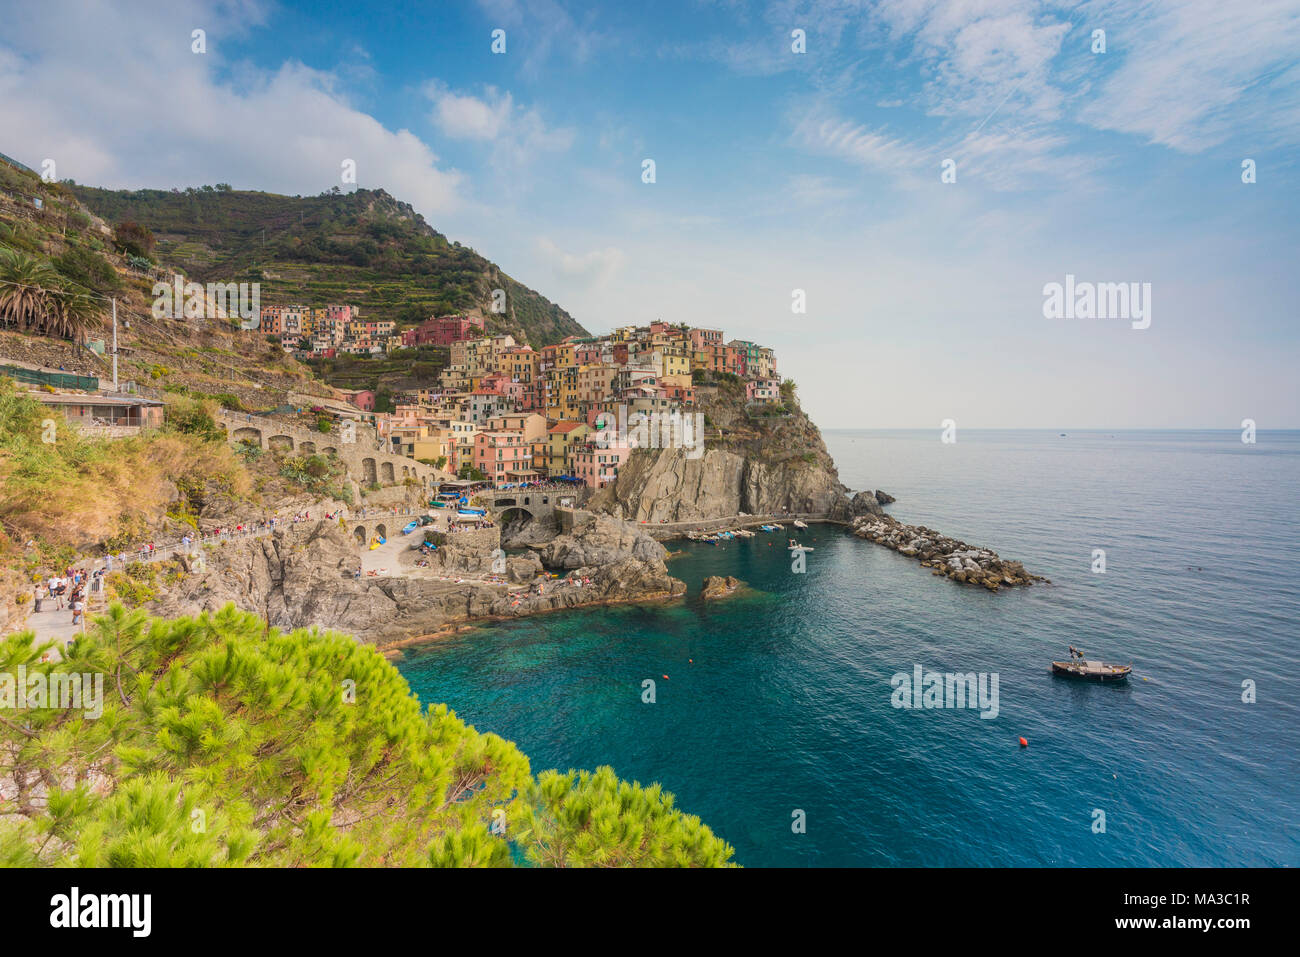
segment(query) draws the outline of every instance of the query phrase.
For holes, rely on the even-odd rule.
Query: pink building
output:
[[[484,431],[476,434],[473,456],[473,466],[495,484],[516,481],[532,471],[532,444],[526,441],[523,431]]]
[[[376,395],[374,391],[368,390],[359,390],[355,391],[347,390],[344,394],[348,402],[358,409],[368,412],[373,412],[375,403]]]
[[[746,381],[746,400],[751,402],[768,403],[775,403],[780,401],[780,394],[779,381],[775,379],[756,379]]]
[[[694,351],[706,350],[714,346],[720,346],[723,342],[723,332],[719,330],[714,330],[698,328],[691,328],[690,333],[690,338]]]
[[[601,448],[593,443],[576,447],[572,454],[572,473],[592,488],[602,488],[616,481],[619,469],[633,451],[629,448]]]
[[[428,319],[414,330],[413,344],[420,345],[429,344],[439,346],[448,346],[455,342],[475,338],[485,331],[485,320],[480,317],[458,316],[444,316]]]

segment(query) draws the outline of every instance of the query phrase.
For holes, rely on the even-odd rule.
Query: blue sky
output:
[[[705,325],[772,345],[815,420],[825,427],[1018,427],[1233,427],[1250,417],[1263,429],[1300,427],[1300,390],[1296,386],[1300,187],[1300,0],[1044,3],[1027,0],[602,4],[497,0],[427,5],[224,2],[21,4],[0,0],[0,149],[34,166],[52,157],[59,177],[116,188],[229,182],[238,187],[312,194],[338,184],[342,159],[356,160],[359,186],[383,187],[571,312],[592,332],[660,317]],[[1084,281],[1151,283],[1151,324],[1043,317],[1043,287],[1070,274]],[[506,53],[491,53],[491,31],[506,30]],[[807,313],[791,313],[792,290],[806,291]],[[206,30],[207,52],[191,52],[194,28]],[[1256,161],[1257,183],[1240,181],[1245,158]],[[792,52],[792,30],[806,31],[806,53]],[[645,158],[656,161],[656,183],[640,180]],[[952,158],[957,181],[941,182],[941,163]],[[1093,53],[1096,29],[1105,30],[1106,52]]]

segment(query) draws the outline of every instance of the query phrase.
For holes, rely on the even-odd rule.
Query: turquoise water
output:
[[[670,605],[576,611],[495,625],[409,651],[399,666],[423,701],[448,701],[467,722],[517,741],[537,769],[612,765],[623,778],[660,782],[732,844],[744,866],[1293,865],[1300,863],[1300,667],[1297,491],[1300,487],[1300,433],[1260,433],[1256,446],[1242,445],[1236,432],[963,432],[955,445],[942,445],[934,432],[827,432],[826,441],[847,486],[883,488],[899,498],[890,513],[1019,559],[1053,583],[994,594],[937,579],[913,561],[824,525],[799,536],[812,547],[805,574],[795,574],[779,533],[718,547],[688,544],[669,569],[690,586],[687,600]],[[893,708],[890,677],[919,665],[929,671],[998,674],[999,713],[989,720],[973,710]],[[1093,686],[1050,677],[1048,665],[1070,642],[1109,660],[1133,661],[1134,677],[1127,686]],[[695,597],[707,574],[736,574],[754,591],[706,606]],[[656,680],[657,703],[642,704],[642,680]],[[1093,548],[1106,549],[1106,573],[1091,572]],[[806,834],[791,831],[794,810],[806,812]],[[1242,703],[1245,680],[1255,682],[1257,701]],[[1105,812],[1105,833],[1093,832],[1096,811]]]

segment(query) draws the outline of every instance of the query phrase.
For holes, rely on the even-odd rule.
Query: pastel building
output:
[[[594,443],[585,443],[575,447],[572,453],[572,474],[581,479],[592,488],[602,488],[614,482],[622,465],[631,454],[631,448],[601,448]]]
[[[515,431],[481,431],[476,435],[473,456],[473,466],[495,484],[525,480],[535,474],[532,465],[532,443],[525,441],[523,433]]]

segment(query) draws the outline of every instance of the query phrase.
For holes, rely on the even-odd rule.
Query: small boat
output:
[[[1086,659],[1084,653],[1070,646],[1070,661],[1052,661],[1052,673],[1062,676],[1102,682],[1126,680],[1131,673],[1132,669],[1131,665],[1122,665]]]
[[[807,529],[808,525],[804,522],[800,520],[796,520],[792,523],[795,528],[802,529]]]
[[[789,539],[788,550],[810,551],[814,550],[812,547],[804,546],[800,544],[794,539]]]
[[[772,532],[777,530],[777,526],[766,524],[760,526],[761,530],[765,532]]]
[[[779,523],[775,523],[770,527],[774,530],[784,530],[785,526]]]
[[[406,535],[412,532],[417,528],[420,527],[419,521],[417,520],[409,523],[401,529],[401,534]]]

